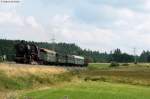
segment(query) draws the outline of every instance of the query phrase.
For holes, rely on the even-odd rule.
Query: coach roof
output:
[[[81,59],[85,60],[84,59],[84,57],[75,55],[74,56],[73,54],[74,58]]]
[[[50,53],[56,54],[56,52],[48,49],[42,48],[40,48],[40,51]]]

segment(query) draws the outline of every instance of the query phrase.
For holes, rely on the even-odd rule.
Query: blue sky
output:
[[[133,48],[137,48],[138,53],[145,49],[146,50],[150,50],[150,18],[150,0],[19,0],[22,1],[18,4],[8,4],[0,3],[0,38],[15,39],[21,39],[37,41],[43,41],[50,42],[54,34],[57,42],[75,43],[83,48],[101,51],[108,51],[116,49],[114,48],[119,48],[128,53],[133,53]]]

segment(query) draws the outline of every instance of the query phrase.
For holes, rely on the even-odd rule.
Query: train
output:
[[[87,59],[82,56],[75,55],[71,55],[55,52],[57,51],[50,50],[45,48],[41,48],[36,45],[37,44],[32,43],[28,43],[24,41],[22,41],[15,45],[16,54],[15,57],[15,61],[16,63],[31,64],[49,65],[53,65],[66,66],[79,66],[81,67],[88,66],[88,62]]]

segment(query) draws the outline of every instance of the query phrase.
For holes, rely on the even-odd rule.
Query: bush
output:
[[[104,77],[85,77],[84,80],[87,81],[101,81],[105,82],[106,80],[106,78]]]
[[[121,65],[123,66],[129,66],[131,64],[125,63],[123,64]]]
[[[0,62],[2,62],[3,61],[1,55],[0,58]]]
[[[110,67],[118,67],[120,64],[116,62],[111,62]]]

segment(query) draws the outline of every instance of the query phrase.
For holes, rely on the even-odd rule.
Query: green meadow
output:
[[[122,84],[111,83],[103,82],[94,82],[88,81],[90,82],[77,82],[69,84],[66,84],[62,87],[50,88],[45,90],[39,91],[35,91],[28,93],[27,94],[23,96],[27,96],[32,99],[149,99],[150,97],[150,87],[145,87],[132,85]]]

